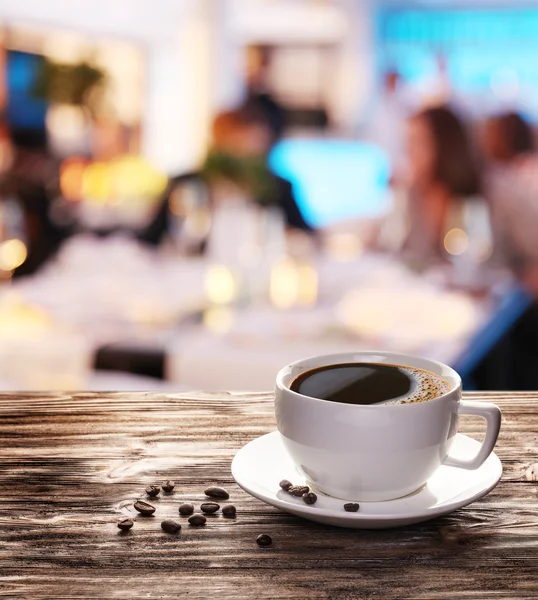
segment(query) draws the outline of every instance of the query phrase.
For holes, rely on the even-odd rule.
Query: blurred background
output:
[[[538,164],[535,152],[535,127],[538,117],[538,2],[518,0],[158,0],[2,0],[0,7],[0,390],[79,389],[271,389],[279,367],[309,355],[377,348],[419,354],[446,362],[461,371],[467,389],[538,389],[538,313],[533,302],[538,290]]]

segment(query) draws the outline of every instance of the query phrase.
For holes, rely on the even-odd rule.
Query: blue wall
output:
[[[461,96],[467,95],[475,100],[475,105],[481,105],[480,98],[493,106],[496,98],[500,103],[510,100],[538,117],[538,7],[534,9],[454,10],[386,9],[379,12],[378,19],[377,35],[381,52],[381,66],[395,66],[409,82],[420,82],[436,73],[436,57],[443,56],[447,62],[449,76],[455,92]]]

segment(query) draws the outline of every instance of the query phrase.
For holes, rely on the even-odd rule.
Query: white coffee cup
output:
[[[298,361],[283,368],[277,375],[275,406],[277,425],[284,444],[296,466],[316,490],[341,499],[363,501],[380,501],[398,498],[409,494],[422,487],[441,464],[468,469],[478,469],[493,450],[500,429],[501,413],[496,404],[461,400],[461,379],[453,369],[439,362],[398,353],[369,351],[320,356]],[[298,375],[317,367],[353,362],[380,363],[419,368],[443,377],[450,385],[449,391],[440,397],[423,402],[408,404],[394,404],[360,405],[339,403],[306,396],[290,390],[290,386]],[[485,438],[477,455],[466,458],[451,456],[450,449],[458,428],[458,419],[461,414],[477,415],[485,419],[487,426]]]

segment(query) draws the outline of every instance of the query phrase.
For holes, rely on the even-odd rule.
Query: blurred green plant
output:
[[[210,151],[202,167],[202,177],[209,182],[221,179],[232,182],[251,195],[254,200],[265,206],[278,204],[278,187],[275,177],[269,169],[264,157],[252,156],[238,156],[230,153],[219,151]]]
[[[45,59],[36,79],[33,91],[34,95],[51,103],[73,105],[88,109],[93,112],[96,99],[94,92],[105,84],[106,76],[103,71],[85,62],[74,65],[61,64]]]

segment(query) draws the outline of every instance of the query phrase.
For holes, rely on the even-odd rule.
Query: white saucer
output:
[[[397,527],[427,520],[446,514],[463,507],[482,497],[492,490],[501,478],[503,465],[493,452],[480,468],[472,471],[453,467],[441,466],[421,489],[406,497],[383,502],[361,502],[359,511],[355,513],[344,512],[343,501],[318,492],[318,499],[315,505],[306,505],[301,498],[294,497],[280,489],[279,482],[285,478],[296,484],[305,484],[305,478],[299,473],[285,449],[278,432],[273,432],[249,442],[237,453],[232,463],[232,474],[238,484],[246,491],[255,497],[286,512],[314,521],[335,526],[367,529]],[[458,433],[450,452],[458,457],[473,456],[481,444],[464,435]]]

